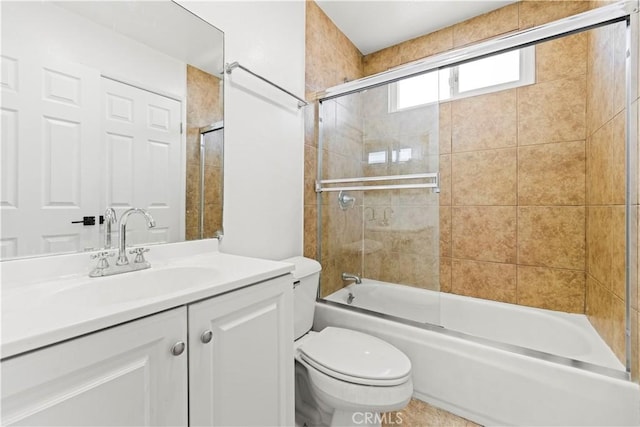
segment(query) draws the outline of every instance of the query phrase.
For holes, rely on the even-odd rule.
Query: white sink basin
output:
[[[61,288],[45,297],[52,304],[72,305],[79,308],[136,302],[140,300],[170,295],[175,292],[179,292],[189,288],[205,285],[215,280],[218,271],[213,268],[190,266],[154,268],[133,272],[98,278],[88,278],[72,282],[67,286]]]
[[[217,240],[205,240],[157,245],[153,247],[150,269],[91,279],[87,274],[96,264],[84,253],[10,261],[0,264],[0,321],[1,329],[0,357],[5,358],[170,309],[184,309],[184,305],[206,299],[289,273],[292,266],[288,264],[221,253],[217,251]]]

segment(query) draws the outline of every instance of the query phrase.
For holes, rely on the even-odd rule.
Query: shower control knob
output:
[[[206,344],[212,341],[213,333],[211,330],[206,330],[208,331],[203,332],[201,336],[201,339],[202,343]]]
[[[175,356],[179,356],[180,355],[184,352],[185,348],[186,347],[184,342],[180,341],[179,341],[173,345],[171,349],[171,354]]]

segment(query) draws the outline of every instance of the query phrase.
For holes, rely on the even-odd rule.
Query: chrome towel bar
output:
[[[230,75],[234,69],[238,68],[269,84],[274,87],[285,93],[298,100],[298,109],[308,105],[308,102],[289,91],[258,74],[241,65],[238,61],[234,62],[225,64],[225,72]]]
[[[364,191],[377,190],[400,189],[427,188],[433,188],[435,192],[439,192],[439,173],[424,173],[420,174],[395,175],[383,176],[365,177],[317,180],[315,184],[315,191],[318,193],[323,192],[346,191]],[[416,179],[431,179],[434,181],[425,183],[401,184],[366,185],[339,187],[327,187],[323,185],[352,183],[375,182],[397,180],[413,180]]]

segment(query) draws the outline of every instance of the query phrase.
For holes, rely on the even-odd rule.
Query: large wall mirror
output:
[[[143,217],[132,216],[127,226],[127,241],[132,244],[164,243],[220,236],[222,231],[223,79],[223,33],[175,3],[168,1],[92,1],[44,2],[5,1],[1,2],[1,79],[2,101],[0,232],[1,259],[87,251],[105,247],[103,214],[111,206],[118,216],[131,207],[144,208],[154,217],[157,227],[147,230]],[[117,242],[117,227],[113,227],[113,242]]]

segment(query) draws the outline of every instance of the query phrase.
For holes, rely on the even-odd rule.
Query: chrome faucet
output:
[[[127,221],[130,215],[137,213],[141,214],[145,216],[148,228],[155,228],[155,222],[153,218],[146,210],[134,208],[125,211],[120,218],[119,225],[119,242],[118,257],[115,265],[109,265],[108,258],[114,256],[113,252],[109,251],[111,244],[111,224],[115,222],[115,211],[112,219],[110,211],[114,210],[109,208],[105,214],[105,218],[107,222],[107,226],[105,239],[106,249],[91,256],[92,259],[98,259],[97,264],[93,270],[89,273],[89,277],[100,277],[140,270],[152,267],[149,262],[145,260],[144,255],[150,249],[141,247],[132,249],[129,253],[136,255],[133,262],[131,264],[126,254],[126,229]]]
[[[105,228],[105,249],[111,249],[112,245],[112,224],[115,224],[117,222],[117,218],[115,210],[111,207],[106,209],[104,214]]]
[[[350,280],[354,280],[355,282],[355,284],[361,284],[361,280],[360,276],[353,274],[343,272],[341,276],[343,281]]]
[[[121,217],[119,223],[119,245],[118,258],[115,264],[120,266],[129,264],[129,261],[126,255],[126,229],[127,221],[130,215],[137,213],[141,214],[145,216],[148,228],[154,228],[156,224],[153,218],[146,210],[137,208],[133,208],[124,212]]]

